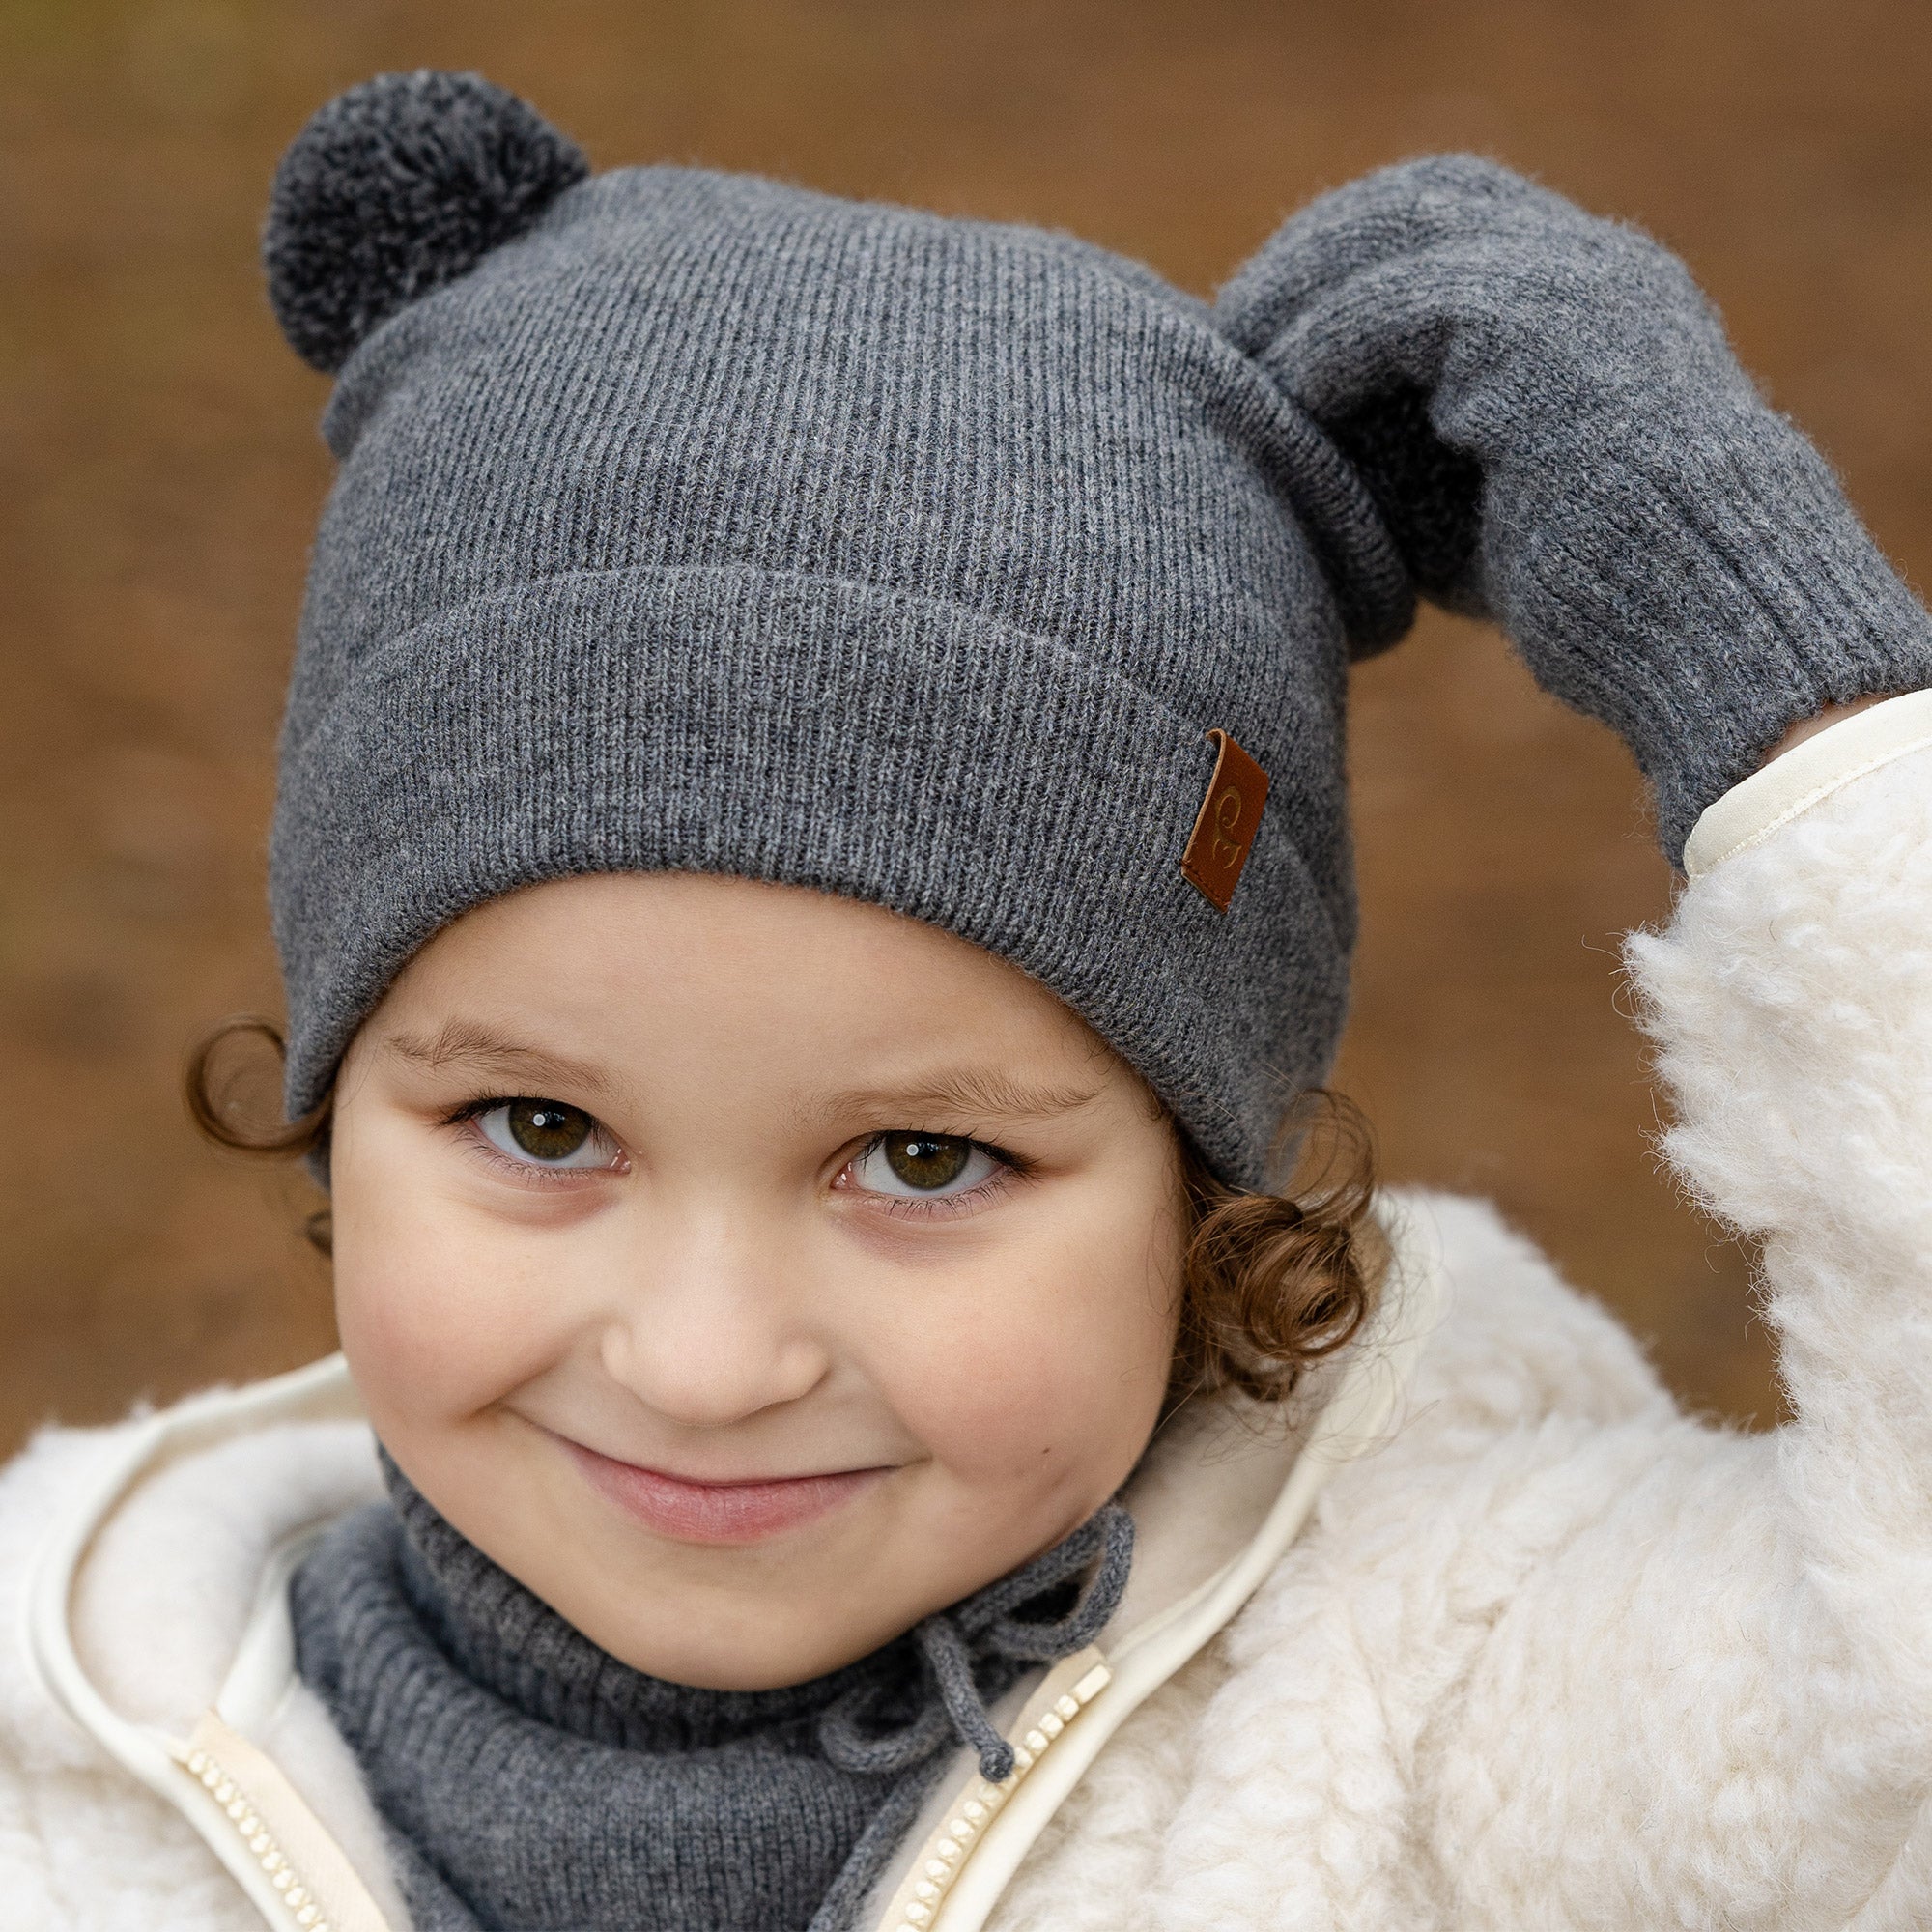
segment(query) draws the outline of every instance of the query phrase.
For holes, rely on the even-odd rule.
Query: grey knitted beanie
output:
[[[341,467],[319,530],[283,734],[270,891],[290,1005],[289,1113],[317,1102],[353,1033],[412,952],[466,909],[527,883],[584,871],[689,869],[788,882],[891,906],[1002,954],[1055,991],[1144,1075],[1221,1175],[1259,1183],[1286,1099],[1326,1073],[1343,1021],[1354,917],[1344,794],[1343,706],[1348,657],[1400,637],[1420,592],[1498,618],[1547,686],[1620,729],[1652,783],[1666,850],[1790,724],[1827,702],[1928,681],[1932,627],[1871,546],[1811,446],[1758,398],[1680,264],[1654,243],[1485,161],[1411,162],[1339,190],[1291,220],[1209,306],[1115,255],[1060,235],[843,201],[761,180],[661,166],[587,176],[579,153],[523,104],[474,77],[425,73],[374,80],[321,110],[281,165],[266,236],[271,298],[293,344],[337,379],[323,431]]]

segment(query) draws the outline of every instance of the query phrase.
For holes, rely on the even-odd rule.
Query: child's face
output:
[[[796,1682],[852,1661],[1056,1542],[1104,1501],[1133,1467],[1158,1417],[1176,1328],[1182,1232],[1177,1150],[1145,1087],[1067,1009],[1007,962],[938,930],[850,900],[730,879],[656,874],[579,877],[528,889],[468,914],[422,950],[355,1038],[338,1083],[332,1160],[337,1301],[343,1344],[378,1433],[406,1473],[457,1527],[592,1639],[639,1670],[702,1687],[748,1689]]]

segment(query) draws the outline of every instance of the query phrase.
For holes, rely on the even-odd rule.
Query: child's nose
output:
[[[816,1327],[800,1320],[782,1255],[721,1231],[691,1230],[681,1238],[656,1245],[600,1338],[600,1358],[605,1371],[660,1416],[687,1428],[717,1428],[801,1398],[822,1381],[832,1366],[832,1348]]]

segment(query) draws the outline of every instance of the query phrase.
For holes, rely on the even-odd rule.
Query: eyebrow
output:
[[[514,1039],[484,1023],[453,1017],[431,1037],[396,1031],[383,1037],[382,1047],[434,1070],[455,1064],[513,1078],[526,1078],[540,1085],[565,1086],[606,1096],[611,1085],[597,1066]]]
[[[838,1091],[799,1108],[801,1120],[812,1123],[856,1116],[903,1116],[907,1127],[923,1124],[917,1116],[927,1111],[953,1118],[1020,1122],[1046,1119],[1084,1107],[1096,1097],[1101,1089],[1033,1087],[996,1072],[958,1068],[903,1084]]]
[[[838,1091],[797,1108],[801,1123],[813,1124],[853,1116],[900,1116],[916,1127],[921,1113],[931,1112],[953,1118],[1021,1122],[1049,1118],[1084,1107],[1096,1097],[1101,1088],[1060,1088],[1030,1086],[998,1072],[956,1068],[900,1084]],[[572,1087],[596,1095],[609,1095],[611,1083],[595,1065],[520,1041],[481,1022],[453,1017],[429,1037],[399,1030],[383,1036],[381,1047],[435,1070],[454,1064],[545,1086]]]

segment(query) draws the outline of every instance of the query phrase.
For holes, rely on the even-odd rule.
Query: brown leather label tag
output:
[[[1207,734],[1220,748],[1215,768],[1181,862],[1182,874],[1221,912],[1227,913],[1260,824],[1269,785],[1268,776],[1227,732],[1216,727]]]

